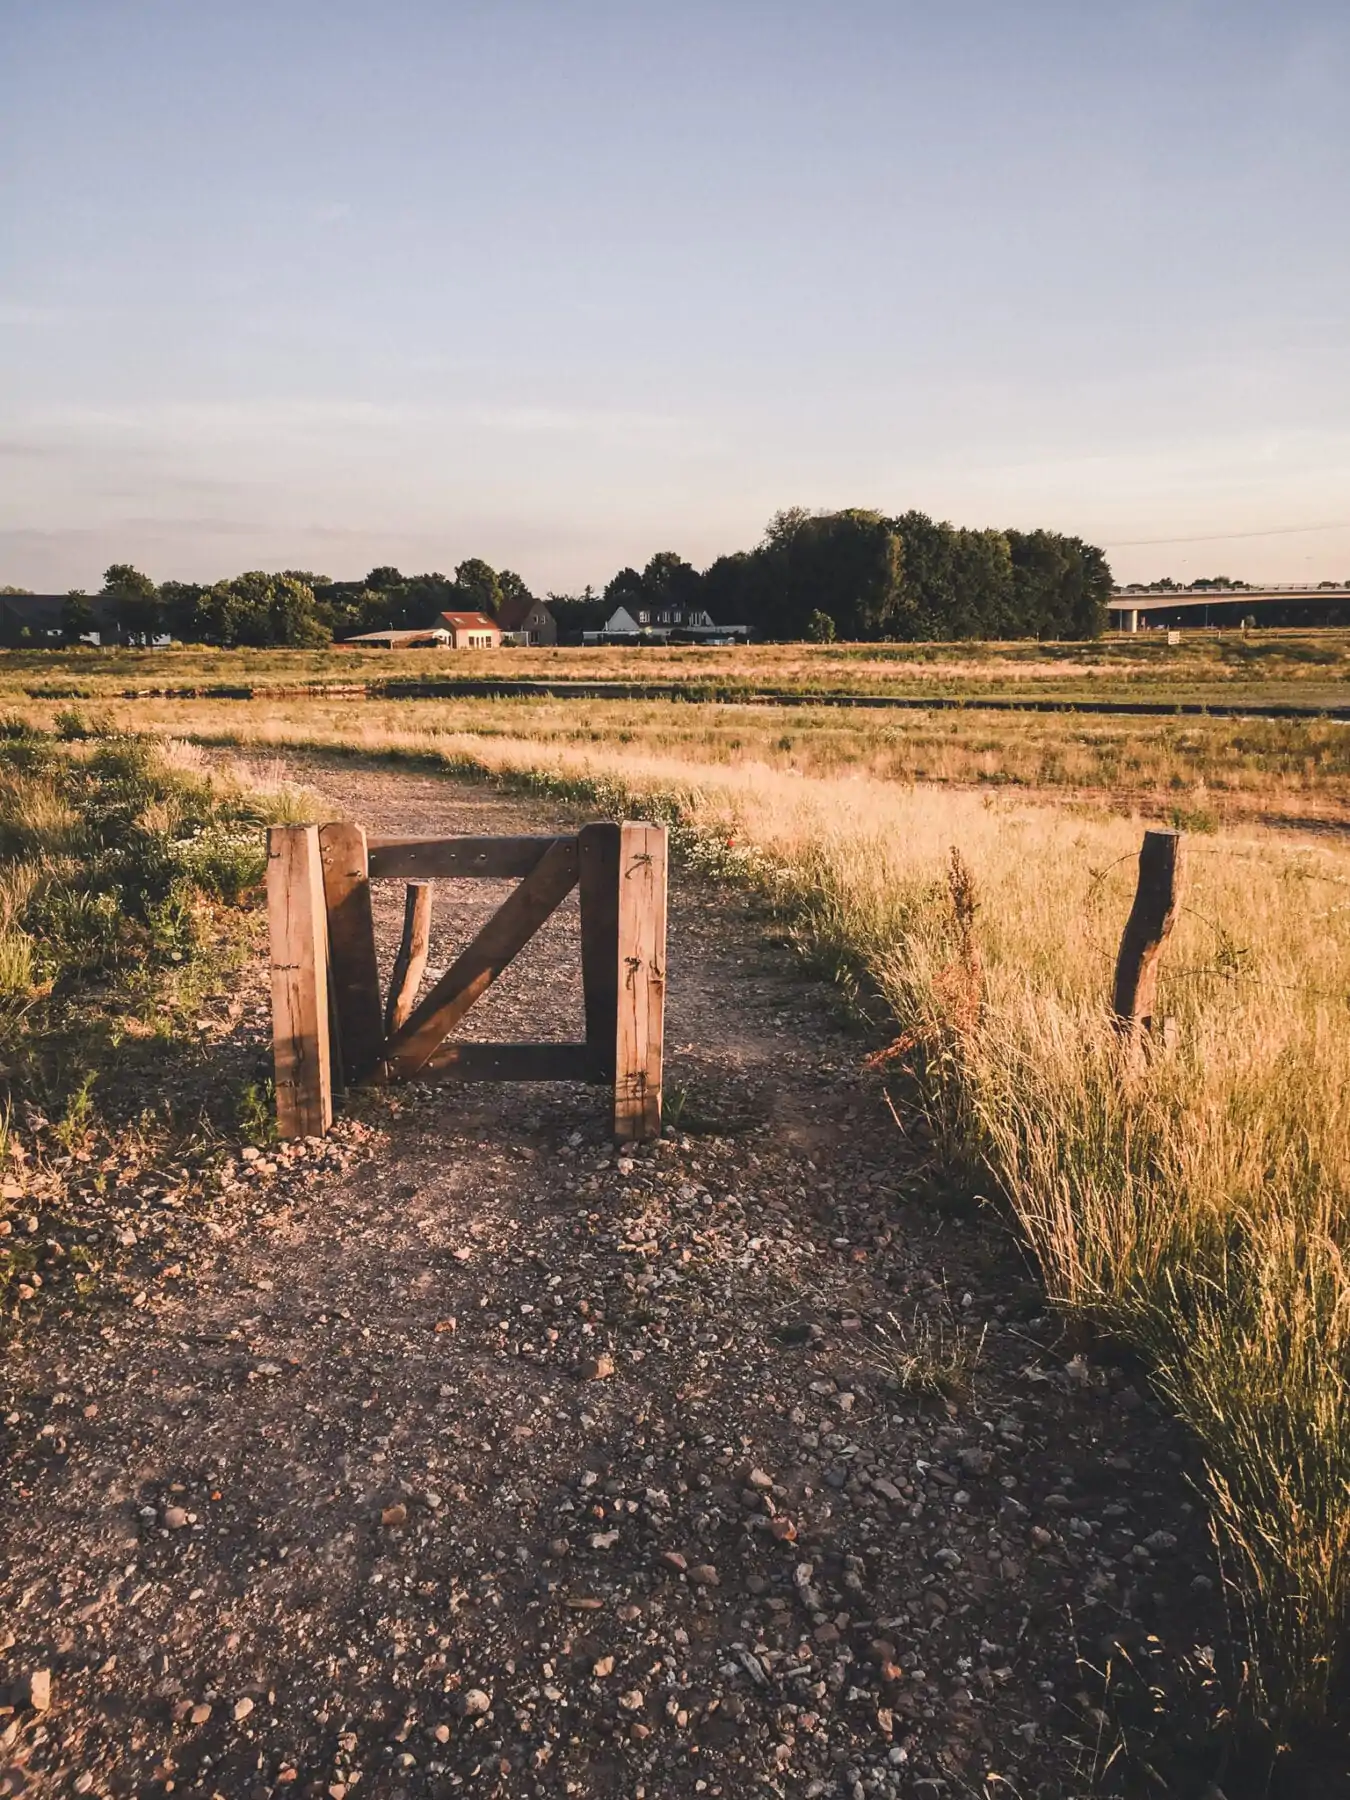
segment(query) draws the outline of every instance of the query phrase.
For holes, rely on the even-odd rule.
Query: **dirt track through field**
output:
[[[1203,1519],[1184,1482],[1182,1443],[1125,1371],[1067,1355],[1011,1244],[988,1215],[928,1199],[863,1057],[867,1046],[736,897],[677,875],[672,892],[667,1089],[677,1134],[632,1156],[613,1153],[603,1092],[576,1087],[410,1088],[362,1102],[338,1158],[268,1156],[236,1172],[183,1275],[140,1308],[99,1315],[82,1339],[52,1339],[7,1371],[0,1687],[51,1670],[51,1709],[0,1714],[0,1794],[619,1796],[1078,1794],[1118,1740],[1077,1652],[1098,1667],[1117,1638],[1138,1662],[1142,1711],[1155,1679],[1182,1712],[1190,1647],[1217,1642],[1221,1626]],[[445,780],[294,758],[295,771],[344,813],[385,832],[485,834],[558,828],[558,813]],[[468,1035],[505,1039],[580,1035],[575,897],[471,1018]],[[500,884],[438,883],[432,973],[503,896]],[[903,1384],[956,1345],[983,1346],[971,1391],[947,1401]],[[401,891],[378,903],[386,968],[397,936]]]

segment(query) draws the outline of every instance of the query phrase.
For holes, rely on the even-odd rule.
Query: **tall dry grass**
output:
[[[829,707],[525,698],[364,701],[287,696],[245,701],[157,698],[99,705],[97,720],[114,730],[207,734],[222,742],[313,743],[458,753],[481,741],[531,739],[538,757],[611,747],[698,764],[749,764],[823,777],[861,774],[892,782],[926,782],[1013,789],[1062,797],[1093,793],[1199,830],[1235,817],[1350,820],[1350,725],[1324,720],[1173,719],[897,710],[847,712]],[[30,703],[22,710],[32,723],[49,726],[57,708]]]

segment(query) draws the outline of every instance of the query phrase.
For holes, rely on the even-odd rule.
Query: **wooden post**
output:
[[[278,1133],[284,1138],[325,1134],[332,1121],[332,1084],[330,1052],[326,911],[318,827],[281,826],[268,829],[267,887],[271,957],[271,984]]]
[[[619,973],[618,949],[620,825],[610,821],[585,824],[578,833],[581,945],[586,1035],[590,1072],[589,1079],[597,1083],[612,1084],[615,1074]]]
[[[1163,945],[1172,929],[1182,886],[1184,867],[1181,835],[1175,831],[1149,830],[1145,834],[1139,857],[1138,882],[1131,911],[1123,933],[1115,971],[1112,1006],[1126,1049],[1127,1068],[1136,1069],[1142,1063],[1147,1038],[1152,1029],[1159,963]]]
[[[660,1136],[661,1122],[667,895],[667,832],[663,826],[625,822],[619,831],[617,950],[618,994],[615,1081],[615,1136],[622,1140],[649,1140]]]
[[[365,830],[359,825],[336,821],[319,827],[336,1029],[334,1046],[346,1082],[355,1083],[365,1078],[378,1062],[383,1042],[379,973],[376,955]]]
[[[402,937],[392,971],[384,1024],[385,1037],[392,1037],[410,1015],[428,962],[432,911],[432,887],[426,880],[407,884]]]

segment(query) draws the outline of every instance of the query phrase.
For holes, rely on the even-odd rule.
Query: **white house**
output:
[[[679,641],[701,643],[728,643],[749,638],[749,627],[741,625],[717,625],[705,609],[671,603],[633,611],[620,604],[601,630],[583,633],[583,643],[595,644]]]

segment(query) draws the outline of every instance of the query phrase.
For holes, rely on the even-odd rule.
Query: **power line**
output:
[[[1205,543],[1301,534],[1350,529],[1350,520],[1298,527],[1272,528],[1268,530],[1245,531],[1145,540],[1109,540],[1104,547],[1110,549],[1162,546],[1176,544]]]

